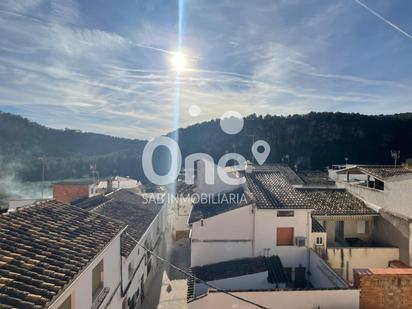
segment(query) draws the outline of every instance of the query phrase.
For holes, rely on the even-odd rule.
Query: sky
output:
[[[406,0],[243,0],[179,0],[120,0],[1,0],[0,8],[0,110],[21,115],[39,123],[54,128],[69,128],[131,138],[147,139],[173,131],[177,124],[182,127],[195,123],[221,117],[225,112],[235,111],[244,116],[254,113],[285,115],[315,111],[357,112],[367,114],[388,114],[412,111],[412,1]],[[179,50],[185,55],[187,63],[185,70],[177,73],[170,60]]]

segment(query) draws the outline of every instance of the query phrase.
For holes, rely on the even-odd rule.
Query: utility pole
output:
[[[400,150],[391,150],[391,157],[394,159],[395,167],[397,167],[397,162],[400,157]]]
[[[251,134],[248,136],[252,138],[252,145],[254,145],[255,141],[255,136],[257,135],[253,134]],[[254,164],[254,157],[252,153],[252,164]]]
[[[42,163],[42,183],[41,187],[42,187],[41,191],[42,201],[44,198],[44,190],[45,174],[45,166],[44,157],[39,158],[41,159]]]

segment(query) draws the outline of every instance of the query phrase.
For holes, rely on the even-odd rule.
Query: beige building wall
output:
[[[390,261],[399,259],[399,248],[379,248],[363,247],[357,248],[351,247],[353,248],[327,248],[327,260],[330,266],[338,272],[345,279],[352,282],[353,280],[353,269],[360,268],[384,268],[388,267],[389,260]]]

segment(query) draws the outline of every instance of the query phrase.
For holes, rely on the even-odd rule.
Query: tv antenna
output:
[[[395,167],[397,167],[397,162],[400,157],[400,150],[391,150],[391,157],[394,159]]]

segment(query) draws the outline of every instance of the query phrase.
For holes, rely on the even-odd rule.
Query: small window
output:
[[[277,216],[280,217],[293,217],[294,215],[294,211],[277,211]]]
[[[92,296],[93,300],[96,298],[100,291],[103,286],[103,260],[101,260],[95,267],[93,270],[92,275]]]
[[[294,244],[294,228],[292,227],[285,227],[283,228],[277,228],[277,246],[293,246]]]
[[[69,309],[73,308],[71,306],[71,296],[72,295],[68,296],[66,300],[60,305],[58,309]]]
[[[323,245],[323,237],[316,237],[316,241],[315,244],[318,245]]]

